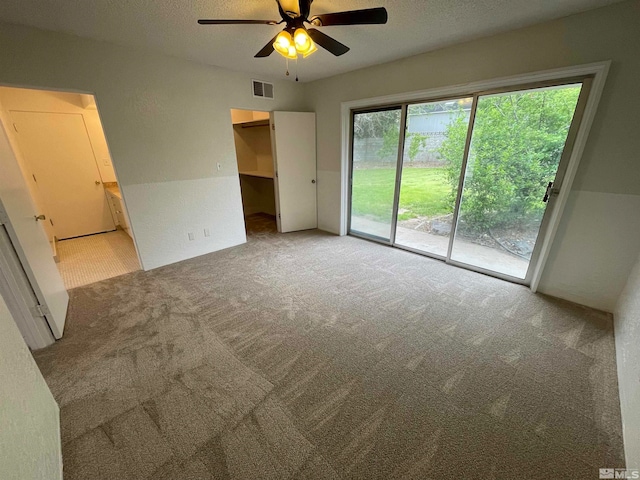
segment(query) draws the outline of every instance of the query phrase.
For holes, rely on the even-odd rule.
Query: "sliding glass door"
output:
[[[465,97],[443,101],[422,103],[408,106],[402,166],[395,244],[409,249],[427,253],[443,258],[447,256],[452,228],[455,202],[470,116],[473,98]]]
[[[555,180],[581,90],[581,83],[556,87],[534,89],[479,96],[464,176],[463,187],[451,256],[452,260],[486,270],[525,280],[540,230],[548,199],[546,190]]]
[[[357,113],[353,114],[351,201],[350,232],[390,243],[394,221],[394,205],[401,118],[401,107]]]
[[[549,203],[558,192],[587,96],[590,79],[474,93],[463,97],[400,105],[382,110],[353,112],[350,233],[367,237],[405,249],[443,259],[448,262],[522,283],[528,283],[532,262],[536,257]]]

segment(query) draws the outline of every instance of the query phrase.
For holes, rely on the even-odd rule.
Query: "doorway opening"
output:
[[[0,87],[0,118],[28,189],[32,201],[38,210],[36,221],[42,225],[51,246],[51,252],[67,290],[141,269],[123,197],[117,179],[100,119],[94,95],[11,87]]]
[[[523,284],[530,284],[552,207],[563,179],[588,96],[592,78],[585,77],[528,85],[522,85],[433,100],[352,111],[351,177],[349,233],[443,260],[449,263]]]
[[[237,160],[246,230],[248,236],[267,233],[278,233],[277,218],[275,171],[270,129],[270,113],[265,111],[258,111],[231,109],[231,117],[233,126],[235,147]]]

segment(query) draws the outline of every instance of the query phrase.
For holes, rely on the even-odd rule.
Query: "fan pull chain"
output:
[[[290,75],[289,70],[289,65],[288,58],[285,58],[286,62],[286,76],[289,76]]]
[[[299,81],[298,74],[298,58],[296,55],[295,65],[296,79],[295,79],[297,83]]]

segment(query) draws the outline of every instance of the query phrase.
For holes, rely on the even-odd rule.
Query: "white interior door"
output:
[[[19,166],[8,141],[4,127],[0,124],[0,205],[0,221],[5,227],[39,303],[53,334],[57,338],[61,338],[64,328],[69,298],[61,277],[53,259],[52,250],[43,227],[35,218],[39,214],[35,208]]]
[[[276,190],[276,204],[278,212],[278,228],[281,233],[317,228],[316,166],[316,124],[315,113],[303,112],[273,112],[271,120],[272,124],[272,144],[276,176],[275,182]]]
[[[33,175],[51,216],[57,239],[63,239],[114,230],[115,226],[108,204],[82,114],[68,114],[12,111],[11,115],[16,127],[21,151]]]

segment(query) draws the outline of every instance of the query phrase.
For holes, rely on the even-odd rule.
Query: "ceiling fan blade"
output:
[[[315,43],[324,48],[334,55],[339,56],[347,53],[350,49],[345,45],[325,34],[316,29],[309,29],[308,32],[309,35]]]
[[[255,24],[276,25],[278,22],[270,20],[235,20],[213,19],[199,19],[197,24],[206,25],[222,25],[245,24]]]
[[[366,9],[342,12],[325,14],[312,17],[309,22],[316,26],[358,25],[369,24],[386,24],[388,19],[387,10],[383,7]]]
[[[267,57],[274,51],[273,47],[273,43],[274,43],[279,33],[268,42],[254,57],[257,58],[262,58]]]

